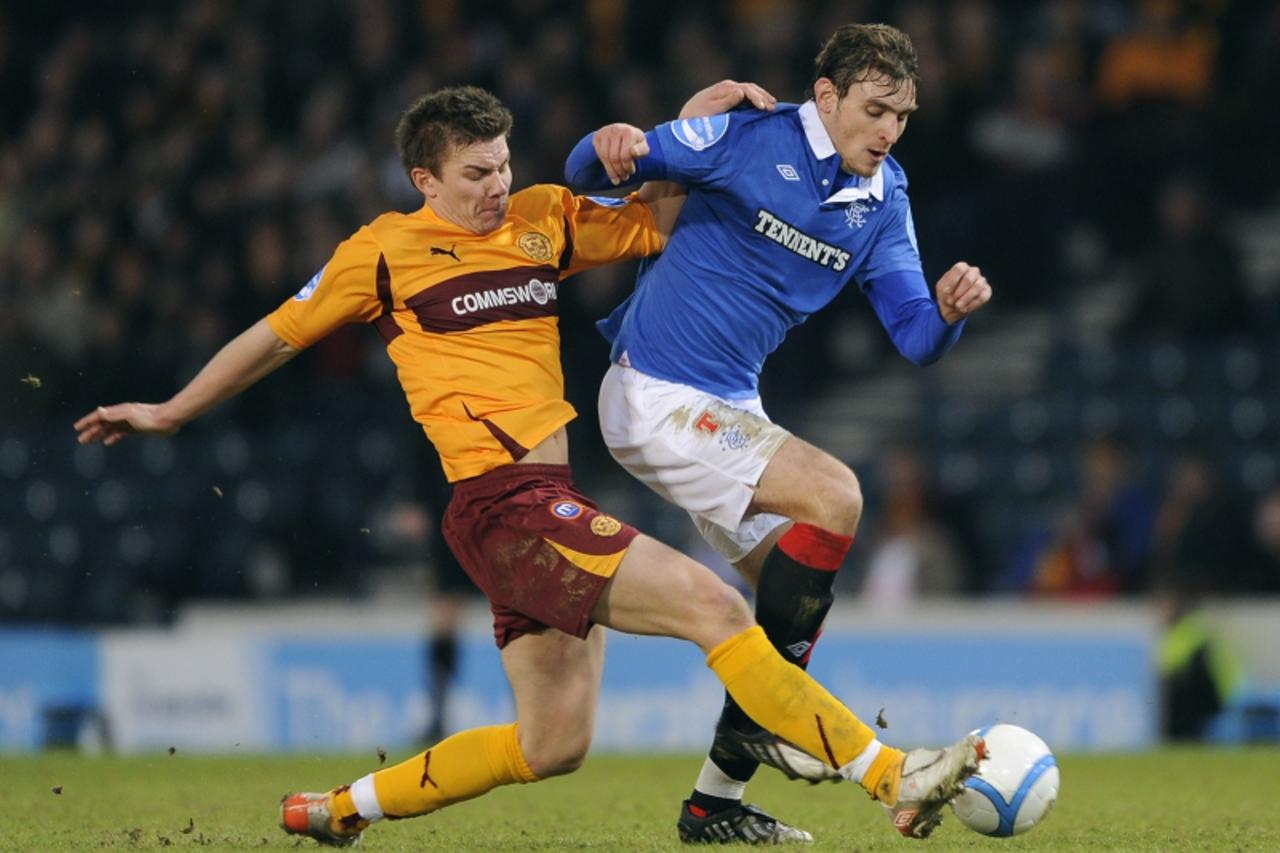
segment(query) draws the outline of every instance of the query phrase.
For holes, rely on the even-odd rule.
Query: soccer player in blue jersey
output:
[[[959,338],[966,317],[988,302],[992,289],[977,267],[958,262],[930,288],[922,272],[903,168],[889,155],[916,107],[917,57],[908,36],[889,26],[856,24],[839,27],[817,56],[811,99],[800,105],[763,103],[758,93],[727,80],[721,85],[730,107],[745,97],[756,106],[703,117],[682,117],[646,133],[628,124],[609,125],[581,140],[566,164],[567,181],[580,191],[656,180],[677,182],[689,195],[663,255],[644,262],[634,293],[599,326],[612,343],[612,365],[603,381],[599,402],[602,433],[615,459],[645,484],[690,513],[701,534],[756,587],[757,619],[783,657],[804,667],[832,602],[833,580],[849,549],[863,508],[858,478],[844,463],[768,420],[756,386],[764,360],[786,334],[852,282],[861,289],[900,352],[917,365],[940,358]],[[819,778],[822,772],[762,731],[728,698],[710,752],[677,824],[682,840],[772,842],[808,836],[741,802],[746,783],[762,760],[798,777]]]

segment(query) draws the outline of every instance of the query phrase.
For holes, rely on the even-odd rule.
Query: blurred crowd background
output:
[[[97,403],[166,399],[229,338],[300,289],[347,234],[386,209],[414,210],[421,202],[403,174],[391,138],[402,109],[435,86],[467,82],[491,88],[512,108],[515,186],[561,181],[564,157],[582,134],[610,120],[651,126],[672,117],[693,91],[725,77],[758,81],[784,101],[803,100],[815,53],[835,26],[850,20],[891,22],[911,34],[921,57],[920,109],[894,154],[906,169],[929,280],[960,258],[983,267],[996,295],[942,364],[914,369],[898,356],[855,288],[795,332],[767,365],[762,394],[773,419],[846,459],[863,479],[868,514],[840,583],[845,593],[892,605],[924,596],[1000,594],[1053,597],[1280,593],[1280,148],[1280,3],[1077,0],[915,2],[358,0],[14,3],[0,5],[0,619],[99,624],[166,621],[188,600],[366,596],[433,563],[431,530],[447,496],[434,454],[409,416],[377,334],[348,327],[176,438],[78,448],[70,424]],[[646,493],[609,460],[597,436],[594,396],[608,353],[592,325],[628,292],[633,266],[584,274],[560,291],[569,398],[583,415],[570,430],[578,480],[608,508],[697,556],[708,556],[685,517]]]

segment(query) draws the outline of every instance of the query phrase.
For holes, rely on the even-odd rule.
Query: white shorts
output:
[[[745,514],[767,464],[791,433],[767,419],[759,398],[728,401],[691,387],[651,377],[625,365],[613,364],[606,374],[600,388],[599,413],[602,436],[617,463],[667,500],[689,512],[699,532],[715,550],[731,563],[741,560],[788,518],[770,513]]]

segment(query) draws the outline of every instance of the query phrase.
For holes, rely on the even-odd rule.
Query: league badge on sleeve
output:
[[[316,273],[293,297],[294,301],[305,301],[309,300],[319,285],[327,268],[327,264]]]
[[[730,119],[729,113],[678,120],[671,122],[670,127],[675,138],[683,145],[696,151],[701,151],[713,145],[721,139],[727,131]]]

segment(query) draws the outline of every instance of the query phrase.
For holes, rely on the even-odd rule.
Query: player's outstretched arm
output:
[[[975,312],[990,301],[992,294],[991,286],[979,268],[962,261],[954,265],[937,282],[935,291],[940,314],[945,322],[949,325],[953,324]]]
[[[289,361],[299,352],[279,338],[263,318],[222,348],[180,392],[164,403],[148,404],[133,402],[98,407],[74,423],[80,444],[101,441],[110,447],[131,433],[170,435],[186,424],[243,390]]]

